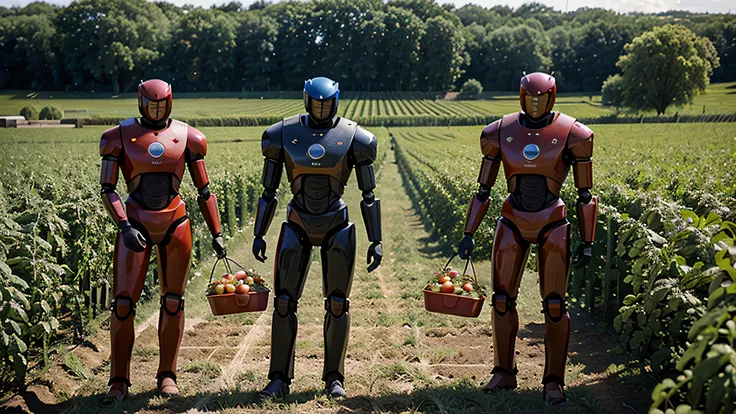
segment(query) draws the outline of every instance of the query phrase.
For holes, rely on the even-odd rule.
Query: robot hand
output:
[[[382,245],[380,241],[376,241],[371,244],[368,250],[367,255],[367,263],[369,266],[367,269],[368,272],[372,272],[380,265],[382,258]]]
[[[582,242],[578,247],[572,261],[572,266],[575,268],[582,268],[588,265],[592,258],[592,242]]]
[[[212,242],[212,246],[216,254],[218,259],[224,259],[227,255],[227,251],[225,246],[224,241],[220,233],[214,235]]]
[[[461,240],[458,246],[458,255],[460,259],[464,260],[468,259],[468,257],[472,256],[472,252],[474,247],[474,241],[472,235],[466,234]]]
[[[134,252],[139,253],[144,251],[146,247],[146,242],[145,238],[141,232],[132,227],[130,223],[126,220],[119,222],[119,227],[122,233],[124,243],[126,247]]]
[[[264,263],[267,259],[265,255],[267,245],[264,239],[260,236],[256,236],[253,243],[252,251],[256,259]]]

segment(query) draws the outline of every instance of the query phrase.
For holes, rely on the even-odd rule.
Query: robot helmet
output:
[[[554,105],[556,97],[556,87],[555,78],[551,75],[540,72],[535,72],[521,77],[520,94],[520,102],[522,111],[533,119],[538,119],[544,116],[550,112]]]
[[[311,120],[317,123],[323,123],[328,120],[333,118],[337,112],[338,107],[339,91],[339,83],[324,77],[318,77],[305,81],[304,94],[304,100],[305,108]]]
[[[141,83],[138,87],[138,104],[140,114],[148,121],[152,123],[158,123],[165,122],[172,110],[172,89],[170,84],[161,80],[153,79]]]

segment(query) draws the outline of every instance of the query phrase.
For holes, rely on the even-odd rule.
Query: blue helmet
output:
[[[304,100],[305,108],[312,121],[318,123],[322,123],[334,117],[337,112],[339,95],[339,83],[324,77],[318,77],[305,81],[304,94]]]

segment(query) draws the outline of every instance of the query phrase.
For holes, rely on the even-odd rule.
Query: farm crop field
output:
[[[472,101],[447,100],[432,93],[402,92],[347,92],[341,99],[339,114],[367,125],[378,125],[385,120],[397,118],[397,122],[414,122],[408,125],[431,124],[439,119],[446,124],[455,125],[481,124],[494,117],[518,110],[518,94],[488,92],[483,94],[483,99]],[[189,120],[237,117],[258,117],[255,122],[259,125],[269,125],[276,120],[300,111],[303,106],[302,100],[297,95],[296,99],[285,99],[296,94],[276,93],[265,93],[260,96],[256,93],[199,94],[185,93],[180,96],[176,94],[172,116]],[[81,93],[16,91],[0,93],[0,115],[17,115],[24,106],[34,106],[38,109],[50,105],[56,106],[63,110],[66,118],[91,119],[118,119],[136,116],[136,95],[129,94],[113,97],[103,94]],[[736,83],[723,83],[709,86],[705,94],[697,96],[693,104],[680,108],[670,108],[667,114],[695,115],[700,114],[736,114]],[[597,118],[616,114],[615,108],[602,106],[599,95],[559,94],[555,108],[578,118]]]
[[[153,271],[149,276],[144,300],[136,315],[137,333],[133,365],[133,393],[121,409],[149,413],[180,412],[189,410],[235,412],[479,412],[546,411],[539,389],[544,361],[543,327],[535,260],[530,260],[518,300],[521,327],[517,344],[520,374],[520,390],[487,396],[478,391],[492,369],[491,309],[488,303],[478,320],[429,313],[424,310],[421,291],[427,279],[447,261],[459,239],[467,203],[474,190],[481,158],[477,139],[483,125],[455,127],[371,127],[379,140],[378,195],[383,204],[384,260],[378,271],[369,274],[359,259],[350,303],[353,322],[346,364],[348,400],[334,403],[320,394],[322,303],[319,255],[312,256],[314,261],[299,312],[300,324],[294,393],[281,403],[258,404],[255,393],[268,381],[271,305],[265,313],[213,318],[203,294],[212,261],[207,235],[188,176],[182,188],[195,227],[195,259],[186,296],[187,324],[179,365],[180,398],[155,397],[155,372],[158,356],[156,329],[158,313]],[[601,205],[594,262],[583,272],[572,274],[569,291],[574,329],[567,372],[569,402],[564,412],[621,412],[627,405],[642,413],[650,406],[653,388],[670,393],[658,374],[697,368],[694,364],[731,353],[715,346],[728,340],[722,311],[715,320],[707,304],[709,287],[721,273],[722,257],[713,246],[733,235],[736,206],[736,129],[727,124],[595,125],[594,183]],[[28,361],[26,393],[8,393],[0,397],[0,408],[20,407],[32,411],[96,412],[107,380],[109,347],[108,312],[89,299],[90,292],[109,286],[114,228],[99,200],[99,138],[104,126],[75,129],[0,129],[0,205],[2,293],[15,308],[0,315],[15,324],[4,323],[4,383],[17,372],[10,361]],[[200,128],[211,145],[206,159],[231,255],[270,279],[281,211],[267,236],[269,262],[260,265],[250,254],[252,215],[260,190],[262,127]],[[346,117],[412,115],[445,116],[500,114],[518,109],[518,101],[502,95],[493,100],[454,102],[393,93],[349,95],[340,104]],[[285,116],[302,111],[299,99],[230,99],[176,99],[175,116],[192,117],[247,111]],[[476,236],[479,278],[489,285],[491,239],[506,189],[502,177],[494,187],[490,212]],[[53,104],[99,116],[133,116],[133,99],[95,99],[53,99]],[[679,364],[688,345],[703,343],[687,337],[698,320],[707,317],[715,331],[713,343],[704,343],[687,363]],[[358,206],[360,195],[353,178],[345,196],[358,232],[358,258],[368,246]],[[559,98],[560,109],[579,116],[600,107],[580,96]],[[31,103],[42,107],[40,96],[28,101],[0,99],[0,113]],[[576,196],[570,178],[563,188],[563,198],[572,206]],[[699,376],[705,384],[726,370],[724,363],[709,377]],[[724,86],[713,101],[732,97]],[[281,208],[289,198],[287,187],[282,185]]]

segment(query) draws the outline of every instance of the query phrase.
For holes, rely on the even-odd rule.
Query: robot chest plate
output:
[[[122,168],[124,177],[127,182],[141,174],[150,173],[172,173],[181,181],[185,165],[186,134],[181,133],[179,125],[173,125],[161,131],[152,131],[145,128],[133,119],[121,122],[122,138],[125,156]]]
[[[290,181],[302,175],[329,175],[346,185],[350,172],[348,153],[351,146],[356,124],[340,126],[341,122],[334,128],[326,130],[313,130],[300,124],[297,119],[296,123],[289,119],[285,121],[283,133],[283,146],[285,151],[287,172]]]
[[[505,174],[507,179],[518,174],[532,174],[545,176],[559,182],[564,180],[567,169],[563,161],[563,154],[566,144],[569,126],[561,124],[557,125],[557,121],[547,127],[539,129],[530,129],[522,126],[517,122],[507,122],[505,117],[500,133],[500,142]]]

